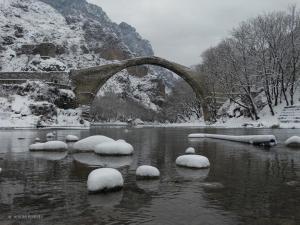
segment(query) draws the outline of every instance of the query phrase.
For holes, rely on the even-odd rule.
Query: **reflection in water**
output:
[[[144,191],[157,192],[159,190],[160,180],[137,180],[136,183],[137,187],[144,190]]]
[[[18,195],[23,193],[25,188],[23,184],[19,182],[15,181],[10,181],[2,182],[1,180],[0,191],[0,205],[3,204],[12,205],[14,201],[14,197],[15,199]]]
[[[201,182],[201,187],[212,190],[223,189],[224,187],[225,186],[221,183],[217,182],[203,182],[202,184]]]
[[[209,173],[209,169],[196,169],[180,167],[177,167],[176,170],[179,176],[183,177],[185,181],[186,180],[198,180],[202,181],[206,179],[204,178],[207,178]]]
[[[36,158],[39,158],[47,160],[54,160],[52,161],[60,160],[64,159],[67,155],[69,153],[65,152],[51,152],[41,151],[37,151],[35,152],[30,152],[30,155]]]
[[[100,156],[93,153],[76,153],[72,155],[75,161],[93,167],[99,167],[118,168],[128,166],[132,163],[132,156]]]
[[[89,205],[93,208],[106,207],[113,207],[119,205],[122,200],[123,196],[123,191],[116,191],[118,192],[106,193],[102,193],[95,195],[89,195],[88,197],[88,201]]]
[[[57,130],[55,138],[63,141],[68,134],[77,135],[80,139],[96,134],[108,136],[116,140],[123,139],[132,144],[136,150],[133,156],[119,157],[104,157],[89,153],[70,154],[69,156],[44,153],[37,154],[28,152],[28,147],[37,136],[42,142],[46,141],[46,135],[51,130],[11,131],[0,131],[0,159],[0,167],[4,169],[0,175],[0,224],[14,224],[7,219],[9,215],[32,214],[42,215],[42,221],[33,221],[32,224],[52,225],[57,224],[71,224],[75,225],[90,224],[182,224],[196,225],[201,224],[244,224],[249,225],[300,224],[300,151],[290,150],[282,144],[288,137],[298,134],[300,130],[236,129],[159,128],[129,128],[99,128],[95,127],[90,130]],[[94,166],[101,167],[113,167],[118,168],[124,177],[125,183],[122,191],[103,195],[88,195],[86,185],[87,178]],[[244,144],[218,140],[189,141],[187,134],[200,132],[218,133],[235,135],[248,134],[275,134],[280,143],[275,147],[270,149],[266,149]],[[175,166],[175,160],[178,156],[183,154],[185,149],[190,146],[195,147],[198,153],[209,158],[211,165],[209,170],[194,170]],[[158,168],[161,173],[160,180],[145,181],[141,180],[136,181],[135,171],[138,166],[145,164],[152,165]]]

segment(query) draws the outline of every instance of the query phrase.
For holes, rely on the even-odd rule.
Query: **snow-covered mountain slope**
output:
[[[80,68],[106,64],[110,62],[140,56],[153,55],[153,50],[149,42],[141,37],[134,28],[125,23],[117,24],[112,22],[100,7],[90,4],[83,0],[0,0],[0,71],[67,71],[73,68]],[[132,99],[146,108],[159,111],[161,107],[157,103],[164,99],[166,90],[172,87],[173,73],[154,67],[142,66],[122,71],[106,83],[100,91],[99,95],[105,95],[110,92],[114,92]]]
[[[0,85],[0,127],[22,127],[55,126],[80,127],[89,126],[89,124],[81,118],[81,112],[79,109],[75,109],[75,96],[73,91],[65,89],[58,89],[57,87],[53,87],[39,81],[29,81],[23,84],[4,84]]]

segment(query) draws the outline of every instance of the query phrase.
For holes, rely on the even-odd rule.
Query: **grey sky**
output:
[[[103,9],[113,21],[119,23],[124,21],[134,26],[141,35],[150,41],[155,51],[155,55],[163,57],[186,65],[199,64],[201,52],[217,43],[223,38],[229,35],[230,31],[242,21],[255,16],[259,14],[276,10],[283,10],[288,9],[289,5],[298,3],[299,7],[300,0],[87,0],[90,2],[101,6]]]

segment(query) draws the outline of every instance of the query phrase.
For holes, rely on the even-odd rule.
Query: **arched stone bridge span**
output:
[[[195,93],[197,97],[201,102],[204,117],[205,121],[209,121],[210,119],[206,102],[204,88],[200,80],[195,71],[190,68],[184,66],[167,60],[159,57],[142,57],[125,60],[118,62],[105,65],[76,70],[71,70],[70,74],[70,78],[72,83],[75,87],[75,92],[79,105],[90,105],[101,87],[104,85],[107,80],[117,73],[124,69],[131,67],[142,65],[153,65],[162,67],[168,69],[183,78],[191,87]]]

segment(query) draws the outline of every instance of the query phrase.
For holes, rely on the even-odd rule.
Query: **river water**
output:
[[[30,153],[27,148],[37,136],[44,140],[48,130],[0,130],[0,166],[3,170],[0,174],[0,224],[44,224],[48,225],[59,224],[85,225],[100,224],[122,224],[203,225],[243,224],[256,225],[300,225],[300,150],[287,149],[282,143],[287,138],[300,133],[298,129],[211,129],[189,128],[120,128],[99,127],[88,130],[57,130],[57,139],[62,141],[67,134],[73,134],[83,138],[90,135],[101,134],[117,139],[124,139],[134,146],[135,152],[132,157],[102,157],[91,154],[44,153]],[[115,193],[95,195],[88,195],[86,185],[87,175],[97,166],[118,168],[123,175],[125,182],[123,190]],[[225,134],[275,134],[279,142],[277,146],[270,149],[226,141],[216,140],[188,140],[187,135],[196,132],[205,132]],[[198,154],[208,157],[211,163],[210,169],[202,170],[192,170],[175,167],[175,160],[189,146],[195,147]],[[159,181],[136,181],[135,170],[138,165],[149,164],[157,166],[162,173]]]

